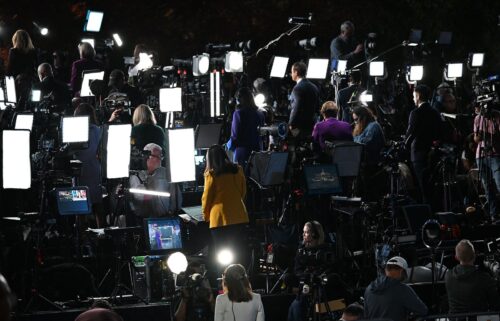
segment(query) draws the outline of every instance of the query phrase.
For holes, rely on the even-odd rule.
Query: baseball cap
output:
[[[398,266],[403,269],[406,270],[408,269],[408,265],[406,260],[403,258],[399,256],[395,256],[391,258],[386,262],[386,266],[389,265]]]

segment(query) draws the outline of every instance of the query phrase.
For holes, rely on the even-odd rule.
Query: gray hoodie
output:
[[[364,297],[365,301],[364,306],[366,319],[374,319],[379,318],[390,319],[394,321],[402,321],[407,320],[409,313],[412,312],[418,315],[426,315],[428,312],[428,308],[419,298],[412,288],[396,279],[385,276],[380,276],[367,287]]]

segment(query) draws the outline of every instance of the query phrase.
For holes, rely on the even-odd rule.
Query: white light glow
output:
[[[329,60],[327,59],[317,59],[311,58],[310,60],[309,58],[307,73],[307,78],[314,79],[325,79],[327,74]]]
[[[475,68],[482,67],[484,62],[484,53],[474,53],[472,54],[471,67]]]
[[[101,72],[90,72],[88,73],[84,72],[83,76],[82,85],[80,93],[81,98],[82,97],[87,97],[94,96],[91,91],[90,88],[90,81],[93,80],[103,80],[104,76],[104,71],[99,71]]]
[[[33,114],[17,114],[16,118],[15,127],[16,130],[32,130],[32,128],[34,116]]]
[[[234,256],[231,250],[227,249],[223,249],[219,251],[217,255],[217,260],[221,265],[226,266],[232,263],[234,259]]]
[[[106,162],[106,175],[108,179],[117,178],[129,177],[130,154],[131,150],[130,137],[132,128],[131,124],[122,124],[118,125],[109,125],[108,130],[106,149],[106,153],[107,157]]]
[[[36,89],[32,90],[31,95],[31,101],[34,102],[40,102],[41,98],[41,91],[39,90],[34,90]]]
[[[2,139],[3,159],[3,188],[20,189],[28,189],[31,185],[30,145],[30,132],[25,130],[4,130]]]
[[[273,62],[270,74],[270,77],[278,78],[282,78],[285,76],[287,69],[289,59],[290,58],[286,57],[275,56]]]
[[[159,104],[161,112],[182,112],[182,90],[180,86],[176,88],[160,88],[159,93]]]
[[[178,129],[168,130],[168,137],[169,155],[168,159],[170,167],[170,174],[171,182],[178,182],[195,181],[195,165],[194,152],[195,148],[194,141],[194,130],[191,128],[184,128],[182,129]]]
[[[85,42],[90,44],[94,49],[95,47],[95,39],[91,38],[82,38],[81,41],[81,43],[85,43]]]
[[[220,72],[215,72],[215,115],[217,117],[221,115],[220,104]]]
[[[380,77],[384,76],[385,72],[385,65],[384,61],[371,61],[369,65],[369,75],[375,77]]]
[[[231,51],[226,53],[225,60],[225,71],[235,73],[239,72],[243,72],[243,53],[240,51]]]
[[[447,65],[447,77],[450,78],[458,78],[462,77],[463,73],[463,64],[461,63],[451,63]]]
[[[422,65],[418,65],[414,66],[411,66],[410,69],[409,80],[412,81],[418,81],[422,80],[423,76],[424,69]]]
[[[87,13],[87,20],[86,24],[84,28],[84,31],[93,32],[99,32],[100,30],[103,19],[104,13],[102,12],[88,10]]]
[[[146,70],[152,67],[153,65],[152,55],[145,53],[139,53],[139,62],[137,66],[137,69],[140,70]]]
[[[258,93],[258,94],[254,96],[254,102],[257,107],[262,108],[266,106],[266,98],[264,94],[260,93]]]
[[[373,100],[373,94],[366,90],[361,93],[359,99],[361,103],[365,106],[367,106],[369,102],[372,102]]]
[[[6,86],[6,100],[7,102],[16,103],[17,101],[16,89],[15,85],[15,81],[14,77],[10,76],[6,76],[5,78]]]
[[[214,73],[210,73],[210,89],[209,87],[210,95],[210,115],[211,117],[215,117],[215,91],[214,80],[215,78]]]
[[[40,29],[40,31],[41,35],[45,36],[48,35],[49,31],[48,28],[44,27]]]
[[[88,142],[89,138],[89,116],[71,116],[67,117],[62,117],[62,143],[75,143]]]
[[[144,189],[134,188],[130,188],[129,191],[130,193],[137,194],[147,195],[154,196],[166,197],[170,197],[170,193],[166,192],[157,191]]]
[[[193,75],[195,76],[199,76],[207,74],[209,70],[210,58],[209,54],[204,53],[204,54],[193,56]]]
[[[347,65],[347,60],[338,60],[337,68],[337,72],[341,74],[345,74],[346,73]]]
[[[171,272],[178,275],[179,274],[187,269],[188,264],[186,256],[183,253],[179,252],[175,252],[170,255],[167,260],[167,265]]]
[[[119,34],[115,33],[114,32],[113,37],[117,46],[120,47],[123,45],[123,42]]]

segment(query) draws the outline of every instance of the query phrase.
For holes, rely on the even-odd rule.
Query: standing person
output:
[[[13,47],[9,50],[9,54],[7,64],[6,74],[10,76],[16,77],[20,75],[23,75],[30,79],[34,79],[36,74],[37,62],[37,57],[35,48],[29,35],[25,30],[19,29],[14,34],[12,38]]]
[[[141,151],[148,143],[154,143],[158,145],[163,149],[165,149],[165,134],[162,128],[158,125],[154,114],[150,107],[141,103],[134,111],[133,115],[132,120],[134,127],[132,128],[131,137],[132,145]]]
[[[223,148],[219,145],[214,145],[209,148],[206,158],[205,183],[202,198],[202,211],[205,221],[209,222],[209,225],[216,250],[226,247],[232,248],[241,261],[241,257],[245,252],[243,245],[246,240],[244,236],[245,227],[249,220],[246,208],[244,202],[246,194],[246,181],[242,167],[231,162]]]
[[[79,60],[73,62],[72,66],[70,83],[74,95],[80,92],[82,83],[82,75],[83,71],[88,70],[104,70],[104,66],[99,62],[95,58],[96,53],[94,49],[91,44],[87,42],[83,42],[78,46],[80,58]]]
[[[428,189],[426,185],[425,173],[428,167],[428,155],[434,142],[440,138],[440,119],[439,115],[429,102],[431,95],[430,89],[425,85],[417,85],[414,90],[414,101],[417,108],[411,111],[409,118],[408,126],[406,134],[406,146],[411,149],[411,160],[416,178],[418,183],[423,202],[427,203],[429,199],[428,195],[426,194]]]
[[[77,151],[74,157],[82,162],[81,174],[79,180],[79,185],[87,186],[89,190],[89,194],[88,194],[94,213],[98,228],[104,227],[103,209],[102,204],[101,169],[98,152],[102,134],[101,128],[97,124],[94,108],[90,104],[82,103],[75,109],[74,116],[89,116],[89,140],[87,149]]]
[[[56,107],[57,111],[66,111],[70,110],[71,104],[71,94],[69,89],[67,85],[54,77],[53,70],[50,64],[46,63],[43,63],[38,66],[38,75],[40,82],[39,86],[41,91],[41,98],[50,97]]]
[[[222,277],[222,281],[224,293],[217,296],[215,307],[215,321],[265,321],[264,310],[260,294],[253,293],[251,287],[247,274],[243,266],[239,264],[232,264],[225,269]]]
[[[339,90],[338,95],[337,103],[340,110],[339,113],[339,119],[348,123],[352,123],[352,111],[353,107],[351,102],[359,101],[359,95],[363,90],[361,86],[361,72],[358,70],[354,70],[350,73],[349,78],[348,87]]]
[[[388,260],[385,267],[385,275],[379,276],[376,280],[372,281],[365,291],[364,298],[364,317],[367,319],[387,319],[401,321],[407,320],[410,312],[423,316],[428,313],[428,308],[417,295],[411,287],[401,282],[406,278],[406,271],[408,264],[404,258],[397,256]]]
[[[289,120],[289,129],[294,137],[305,138],[310,136],[315,123],[315,113],[319,105],[319,92],[316,86],[306,78],[307,68],[306,64],[302,62],[295,62],[291,68],[291,74],[292,80],[296,82],[291,94],[290,101],[291,110]]]
[[[262,151],[262,141],[258,129],[259,127],[264,125],[264,114],[260,112],[254,102],[252,93],[250,89],[245,87],[239,89],[235,96],[238,104],[233,116],[231,128],[231,140],[232,150],[234,147],[234,155],[233,162],[237,163],[244,168],[252,151]]]
[[[357,41],[357,40],[354,36],[355,28],[354,24],[350,21],[346,21],[341,24],[340,31],[340,35],[333,39],[330,46],[331,59],[336,61],[341,60],[347,60],[347,69],[352,68],[360,59],[360,55],[363,51],[363,45]]]
[[[320,112],[323,118],[323,122],[318,122],[314,127],[312,135],[314,149],[318,151],[325,149],[325,141],[352,141],[353,139],[351,127],[349,123],[343,121],[337,120],[338,108],[336,104],[332,101],[327,101],[322,106]]]

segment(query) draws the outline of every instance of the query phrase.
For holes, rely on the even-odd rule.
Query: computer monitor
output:
[[[304,166],[304,171],[307,188],[308,192],[308,195],[331,194],[336,194],[342,192],[342,186],[339,177],[337,166],[334,164],[321,164],[317,165],[308,165]]]
[[[205,149],[209,148],[213,145],[219,143],[221,133],[222,125],[221,123],[216,123],[212,124],[201,124],[197,127],[196,132],[196,136],[195,149]]]
[[[55,190],[58,209],[60,215],[87,215],[92,213],[91,208],[90,201],[88,197],[88,188],[85,186],[78,186],[76,187],[58,188]]]
[[[181,224],[179,218],[164,217],[166,218],[149,218],[144,220],[145,235],[147,240],[147,251],[151,253],[157,253],[183,249],[182,242]]]

